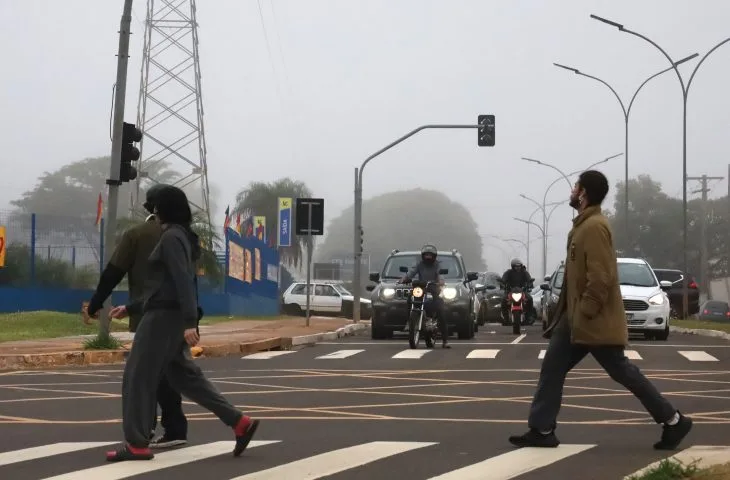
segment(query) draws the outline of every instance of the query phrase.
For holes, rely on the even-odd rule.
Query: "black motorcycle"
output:
[[[411,283],[413,288],[410,293],[409,300],[410,307],[409,312],[408,334],[410,348],[417,349],[422,335],[427,348],[433,348],[435,336],[440,335],[438,323],[433,306],[433,288],[438,282],[413,280]]]

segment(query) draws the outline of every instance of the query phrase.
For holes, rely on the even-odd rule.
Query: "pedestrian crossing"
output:
[[[253,440],[241,459],[234,459],[230,457],[234,441],[220,441],[157,452],[153,460],[110,463],[103,461],[104,448],[119,442],[77,442],[55,443],[0,453],[0,478],[27,477],[42,459],[52,463],[53,471],[66,470],[55,475],[45,476],[41,480],[121,480],[142,475],[146,478],[196,478],[204,475],[207,480],[243,480],[320,479],[358,469],[366,468],[372,478],[382,477],[383,462],[391,461],[386,465],[389,478],[406,478],[417,480],[412,473],[414,462],[423,462],[446,451],[447,444],[433,441],[371,441],[340,448],[323,449],[299,458],[280,460],[282,451],[270,448],[277,446],[290,451],[296,444],[277,440]],[[580,455],[590,452],[609,457],[617,453],[613,447],[602,448],[596,444],[562,444],[556,448],[499,448],[491,455],[483,448],[449,470],[429,473],[427,477],[417,475],[424,480],[502,480],[513,479],[533,472],[552,477],[549,467],[555,465],[585,472],[594,467],[595,456],[586,459]],[[702,466],[724,463],[730,455],[730,446],[691,446],[678,452],[667,452],[667,457],[684,460],[702,455]],[[639,467],[631,462],[643,463],[633,455],[629,463],[615,462],[615,468],[628,470],[619,475],[630,475],[659,463],[647,447],[647,457],[652,459]],[[73,462],[60,456],[76,454],[76,463],[94,466],[72,470]],[[7,470],[13,466],[27,470]],[[565,466],[560,462],[575,462]],[[361,469],[357,478],[363,478]]]
[[[388,358],[406,360],[417,360],[440,355],[438,348],[434,349],[405,349],[392,353],[392,349],[382,348],[375,348],[371,350],[363,349],[342,349],[327,353],[315,354],[314,360],[343,360],[364,355],[368,352],[377,352],[377,355],[384,355]],[[505,355],[506,350],[498,349],[471,349],[464,353],[458,347],[447,354],[462,356],[467,359],[482,360],[501,360]],[[717,357],[703,350],[679,350],[672,353],[677,359],[694,363],[709,362],[720,362]],[[267,351],[254,353],[241,358],[245,360],[269,360],[284,356],[289,356],[293,355],[302,356],[308,355],[312,350],[307,349],[303,350]],[[636,350],[628,349],[623,352],[630,361],[642,361],[652,353],[643,354]],[[536,356],[530,358],[538,360],[543,360],[546,354],[546,349],[540,349]],[[520,358],[527,358],[521,354]]]

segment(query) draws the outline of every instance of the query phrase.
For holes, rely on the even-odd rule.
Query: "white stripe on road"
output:
[[[635,476],[639,476],[660,465],[662,461],[672,459],[677,460],[683,464],[688,465],[696,461],[696,466],[700,469],[707,468],[719,464],[724,464],[730,456],[730,446],[692,446],[672,456],[653,463],[623,478],[627,480]]]
[[[242,359],[270,359],[279,356],[288,354],[296,352],[293,350],[289,350],[287,351],[267,351],[254,353],[246,356],[242,357]]]
[[[511,342],[511,344],[517,344],[524,339],[527,335],[525,334],[521,334],[521,335],[516,338],[516,339]]]
[[[95,480],[118,480],[159,470],[198,461],[232,452],[235,442],[229,441],[220,441],[156,454],[154,459],[147,461],[125,461],[81,470],[43,479],[47,480],[77,480],[81,478],[89,478]],[[281,441],[251,441],[248,448],[266,445]]]
[[[114,444],[119,442],[61,442],[18,450],[0,453],[0,466],[3,466],[26,461],[67,453]]]
[[[685,357],[690,361],[719,361],[717,358],[703,351],[679,351],[678,353]]]
[[[625,350],[625,355],[628,359],[633,360],[640,360],[643,358],[642,357],[637,351],[633,350]]]
[[[494,359],[497,355],[500,350],[488,349],[476,349],[478,350],[473,350],[468,354],[466,358],[483,358]]]
[[[437,444],[432,442],[381,442],[377,441],[332,451],[268,469],[229,479],[233,480],[279,480],[283,479],[312,480],[323,478],[385,458],[401,453]]]
[[[366,350],[339,350],[334,352],[316,357],[316,359],[341,359],[349,357],[365,351]]]
[[[595,447],[595,445],[570,445],[562,444],[555,448],[544,448],[530,447],[517,449],[472,465],[443,474],[429,479],[430,480],[482,480],[486,479],[493,480],[508,480],[546,466],[563,459]]]
[[[392,356],[391,358],[398,359],[419,359],[432,350],[408,349],[409,350],[404,350]]]
[[[544,359],[546,352],[546,350],[540,350],[538,357],[538,359]]]

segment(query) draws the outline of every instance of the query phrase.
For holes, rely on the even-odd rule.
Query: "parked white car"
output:
[[[671,288],[671,282],[665,281],[660,282],[649,264],[645,260],[636,258],[617,258],[618,274],[629,333],[643,333],[646,338],[653,338],[666,341],[669,335],[670,304],[666,291]]]
[[[354,300],[354,296],[339,283],[327,281],[311,281],[310,286],[310,312],[322,314],[330,314],[351,318]],[[306,312],[307,294],[307,282],[296,282],[291,284],[283,294],[284,312],[295,315],[302,315]],[[360,298],[361,319],[370,319],[372,311],[370,299]]]

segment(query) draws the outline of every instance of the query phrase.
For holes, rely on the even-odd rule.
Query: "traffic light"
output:
[[[363,246],[364,242],[364,231],[361,225],[360,228],[360,253],[362,254],[364,250]]]
[[[133,144],[142,140],[142,131],[136,127],[136,125],[124,122],[123,125],[123,134],[121,150],[120,177],[119,178],[120,182],[128,182],[137,178],[137,169],[131,165],[133,161],[137,161],[140,157],[140,151]]]
[[[495,115],[478,115],[478,123],[480,126],[478,129],[478,146],[482,147],[487,146],[495,146]]]

